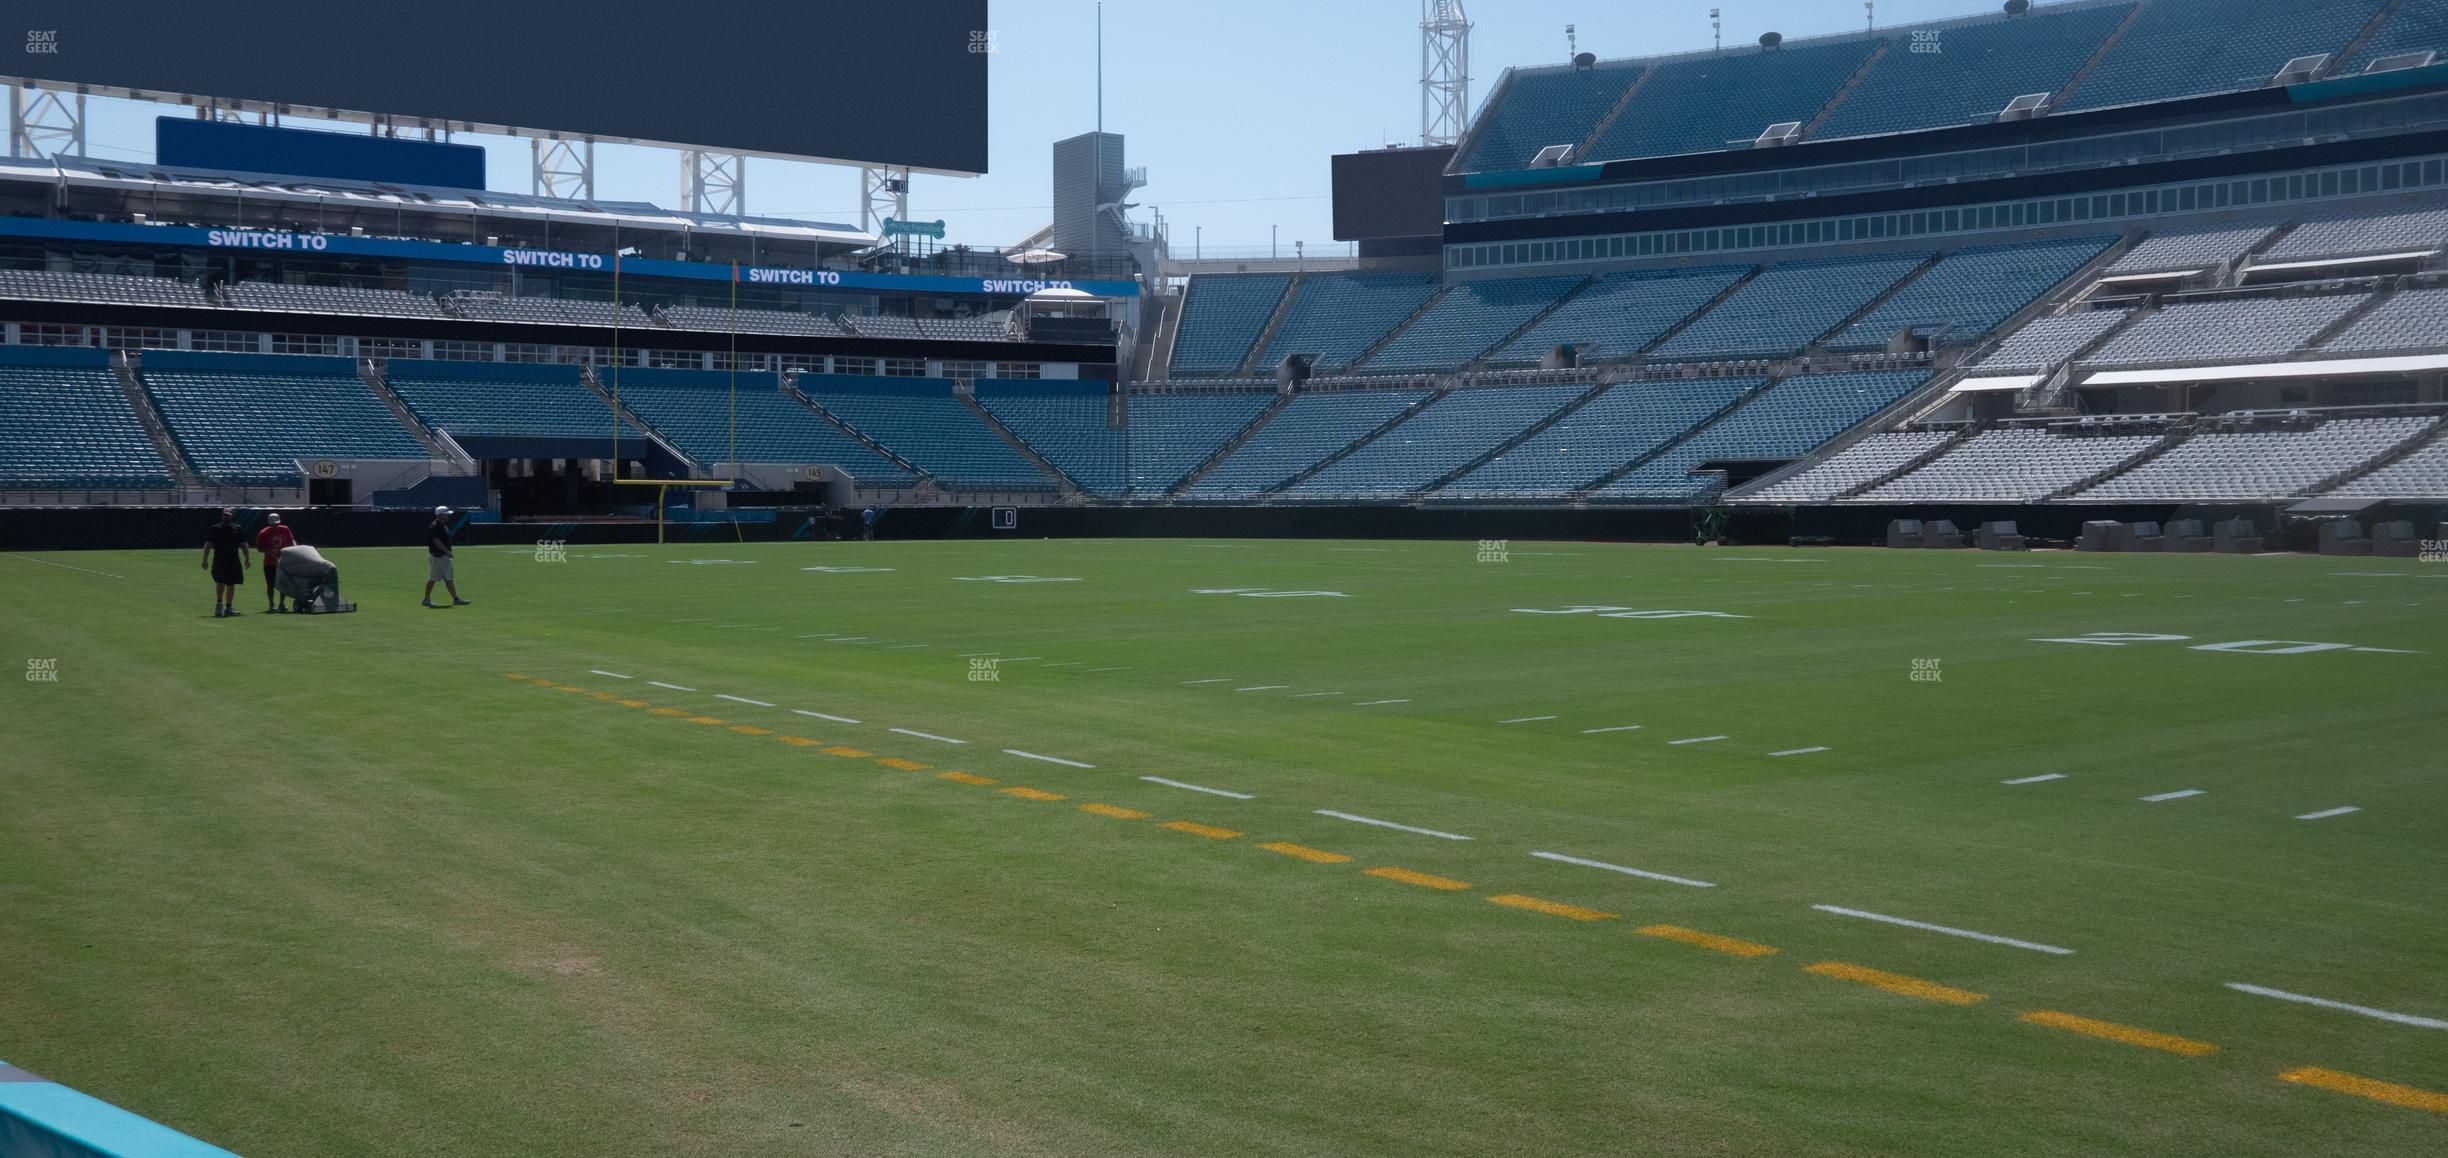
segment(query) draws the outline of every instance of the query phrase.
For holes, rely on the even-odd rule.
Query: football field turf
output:
[[[2448,694],[2448,564],[2307,557],[2112,556],[1419,542],[1033,541],[741,545],[463,549],[464,609],[421,610],[422,552],[333,550],[358,615],[264,616],[257,584],[218,622],[191,551],[0,556],[0,632],[10,672],[0,796],[0,1057],[244,1154],[2403,1154],[2448,1152],[2448,792],[2438,726]]]

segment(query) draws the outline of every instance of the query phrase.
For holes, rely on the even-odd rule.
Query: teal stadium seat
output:
[[[431,456],[358,375],[354,360],[334,357],[229,354],[155,350],[141,355],[141,380],[185,457],[200,475],[217,482],[242,485],[296,485],[301,479],[298,459],[423,460]]]
[[[1008,444],[956,398],[949,379],[808,374],[798,378],[798,390],[825,411],[953,489],[1011,491],[1056,489],[1057,483]]]
[[[0,490],[167,488],[174,480],[123,391],[104,351],[100,349],[0,346]]]
[[[859,486],[892,489],[913,486],[915,477],[797,400],[781,393],[778,381],[768,374],[732,374],[719,371],[626,369],[602,371],[617,380],[617,396],[628,409],[702,465],[730,461],[734,448],[742,462],[831,465],[851,475]]]

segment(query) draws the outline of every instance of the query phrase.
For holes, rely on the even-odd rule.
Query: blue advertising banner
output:
[[[621,275],[729,282],[736,271],[733,265],[616,257],[607,254],[288,231],[70,221],[40,218],[0,217],[0,236],[41,237],[148,245],[362,256],[562,270],[613,272],[616,261]],[[791,267],[736,267],[741,283],[893,292],[1023,297],[1047,289],[1074,289],[1100,297],[1137,297],[1138,285],[1130,281],[899,275]]]

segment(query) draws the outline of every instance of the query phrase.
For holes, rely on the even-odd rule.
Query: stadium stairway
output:
[[[2395,16],[2408,0],[2386,0],[2347,45],[2331,56],[2313,79],[2328,79],[2341,75],[2347,66],[2358,59],[2362,51]]]
[[[908,471],[917,482],[917,487],[923,490],[936,482],[931,474],[817,403],[797,386],[797,377],[796,373],[782,391],[785,395],[884,459]]]
[[[2369,294],[2330,324],[2313,334],[2302,346],[2303,351],[2315,352],[2328,342],[2346,332],[2365,316],[2397,295],[2402,287],[2396,279],[2385,280],[2376,291]]]
[[[1234,376],[1247,376],[1259,372],[1254,368],[1271,346],[1278,331],[1287,318],[1307,283],[1307,274],[1296,274],[1287,283],[1285,290],[1240,363],[1234,367]],[[1272,368],[1268,368],[1267,373],[1272,377]]]
[[[1822,344],[1843,333],[1855,323],[1871,316],[1890,299],[1901,293],[1948,256],[1944,251],[1927,254],[1920,263],[1827,330],[1811,339],[1802,352],[1806,359],[1826,353]]]
[[[2171,424],[2160,440],[2140,453],[2059,488],[2045,496],[2042,501],[2055,501],[2064,499],[2119,475],[2138,468],[2166,454],[2190,438],[2195,429],[2190,422],[2179,420]]]
[[[1085,500],[1088,489],[1044,456],[977,402],[973,391],[957,388],[952,395],[979,423],[997,435],[1018,454],[1058,484],[1060,497],[1067,502]]]
[[[2119,42],[2134,25],[2146,6],[2137,3],[2107,36],[2084,63],[2061,85],[2050,99],[2052,105],[2061,105],[2115,49]]]
[[[112,358],[114,376],[133,411],[175,483],[182,488],[200,488],[208,485],[189,462],[138,378],[134,364],[122,353]]]
[[[1818,128],[1833,115],[1846,99],[1884,60],[1893,49],[1893,40],[1882,40],[1876,48],[1864,59],[1856,70],[1800,129],[1799,140],[1810,140]]]
[[[1382,424],[1300,470],[1281,482],[1260,492],[1262,499],[1288,490],[1398,427],[1452,393],[1450,387],[1441,387],[1433,390],[1424,398],[1412,404]]]
[[[1429,494],[1454,483],[1485,464],[1506,453],[1570,416],[1619,383],[1610,381],[1593,382],[1590,388],[1563,407],[1535,422],[1454,470],[1438,477],[1419,489],[1415,494]]]
[[[1585,499],[1589,493],[1599,490],[1694,439],[1743,406],[1775,386],[1783,378],[1771,376],[1762,378],[1758,385],[1731,398],[1719,409],[1649,451],[1609,471],[1594,481],[1576,489],[1575,495]]]
[[[685,465],[694,473],[704,473],[706,465],[684,452],[675,441],[667,437],[625,404],[616,402],[592,365],[584,368],[581,378],[583,384],[610,407],[619,419],[642,433],[675,460]]]
[[[1959,428],[1945,441],[1872,479],[1840,491],[1835,497],[1840,500],[1852,498],[1906,475],[1927,465],[1964,444],[1979,430],[1979,426],[1968,424]],[[1825,451],[1820,455],[1797,465],[1807,470],[1810,464],[1823,460],[1835,451]],[[1770,479],[1786,475],[1787,470],[1773,473]],[[1858,435],[1846,441],[1848,446],[1860,439]]]
[[[477,465],[472,457],[447,436],[427,427],[388,386],[383,364],[373,359],[359,358],[358,375],[375,395],[409,433],[427,448],[432,457],[454,463],[472,471]]]
[[[1461,369],[1469,370],[1482,368],[1484,359],[1507,348],[1598,282],[1599,277],[1586,277],[1576,283],[1514,329],[1470,358]]]
[[[1636,365],[1645,362],[1648,352],[1660,348],[1739,293],[1766,270],[1766,266],[1754,263],[1750,268],[1705,302],[1660,332],[1646,344],[1632,361]]]
[[[2129,310],[2124,317],[2062,359],[2048,371],[2045,381],[2018,394],[2015,408],[2018,415],[2035,417],[2073,415],[2076,411],[2069,401],[2074,381],[2073,368],[2086,358],[2115,341],[2119,336],[2158,310],[2156,304],[2145,304]],[[1972,373],[1980,373],[1979,366],[1973,366]]]
[[[1642,74],[1629,85],[1607,112],[1600,117],[1586,136],[1575,144],[1573,154],[1567,161],[1578,163],[1586,152],[1595,146],[1627,107],[1631,105],[1648,81],[1658,71],[1653,67],[1643,69]],[[1467,157],[1468,153],[1457,153]]]
[[[1227,439],[1210,455],[1164,492],[1168,496],[1176,495],[1192,487],[1235,453],[1290,404],[1294,397],[1292,393],[1279,393],[1271,404],[1248,422],[1243,428]]]
[[[1381,337],[1354,356],[1348,364],[1348,371],[1357,372],[1380,352],[1386,349],[1428,313],[1453,290],[1453,286],[1444,286],[1433,293],[1414,310]]]
[[[2305,494],[2324,494],[2353,480],[2376,471],[2419,452],[2448,429],[2448,415],[2443,415],[2432,423],[2383,453],[2305,488]]]

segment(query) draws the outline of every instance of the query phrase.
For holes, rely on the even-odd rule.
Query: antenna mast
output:
[[[1421,43],[1421,142],[1424,147],[1458,144],[1466,126],[1469,109],[1469,35],[1471,26],[1461,0],[1422,0]]]

